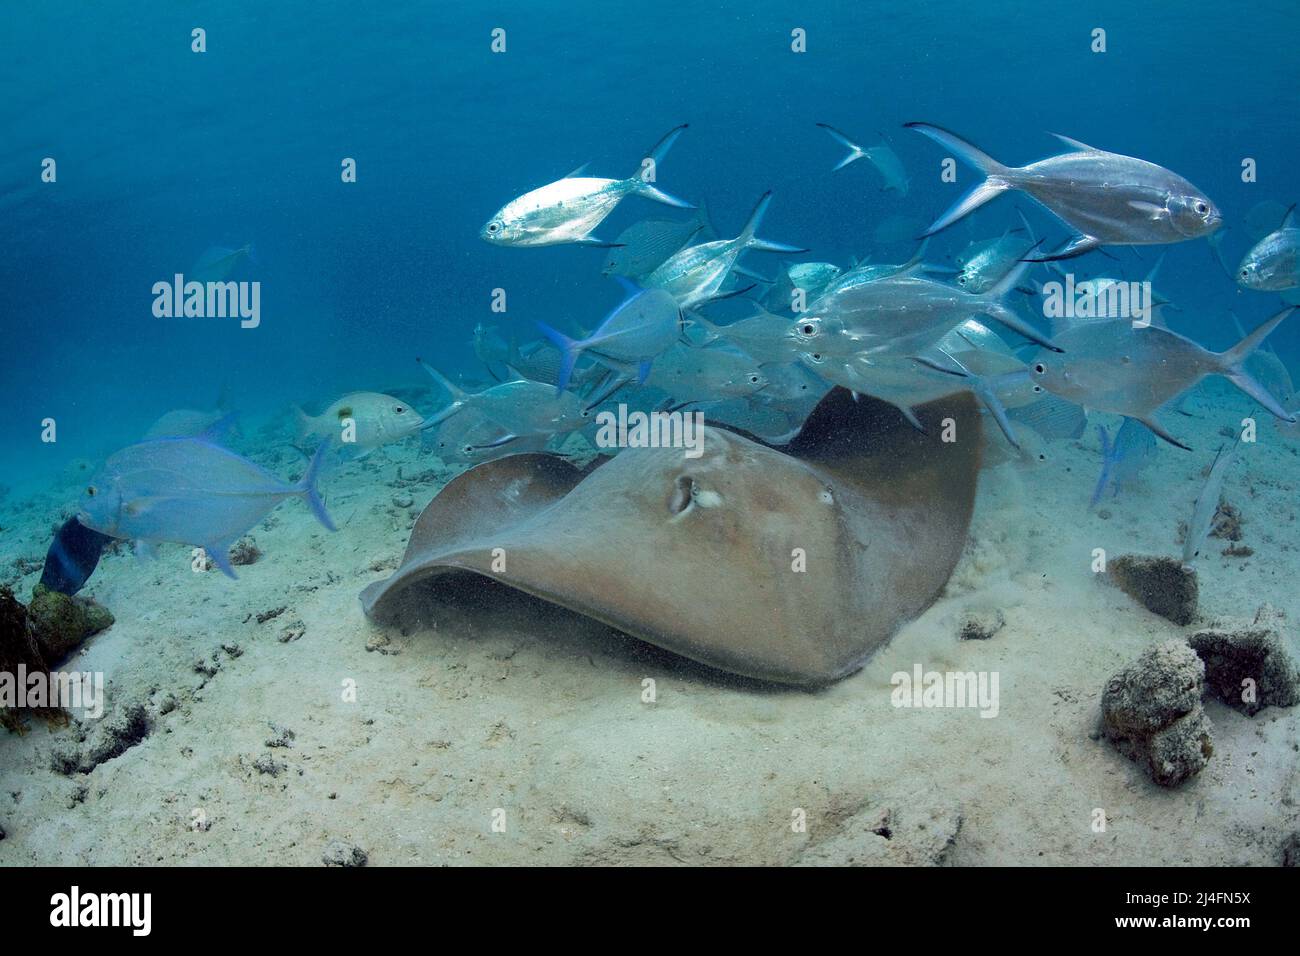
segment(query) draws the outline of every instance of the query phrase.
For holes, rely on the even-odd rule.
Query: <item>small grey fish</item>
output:
[[[557,395],[569,386],[578,357],[586,352],[614,369],[627,370],[629,366],[636,368],[638,383],[645,381],[654,360],[678,340],[682,331],[683,316],[674,297],[662,288],[641,288],[620,275],[619,280],[628,294],[592,334],[581,339],[574,339],[541,322],[535,323],[561,353],[562,360],[556,387]]]
[[[991,288],[1037,246],[1037,241],[1022,214],[1022,228],[1006,230],[1001,237],[974,243],[956,258],[960,270],[955,279],[956,283],[967,292],[975,294],[986,292]]]
[[[1083,434],[1087,423],[1087,411],[1077,404],[1044,391],[1038,399],[1022,406],[1009,408],[1008,415],[1014,422],[1027,426],[1046,439],[1077,439]]]
[[[501,334],[499,328],[495,326],[487,326],[478,322],[475,327],[472,343],[476,357],[485,364],[489,366],[494,363],[508,361],[510,356],[509,345]]]
[[[211,247],[204,251],[187,275],[187,279],[202,282],[218,282],[226,280],[229,276],[241,263],[247,261],[257,264],[253,243],[249,243],[238,249],[216,246]]]
[[[986,179],[949,209],[926,231],[928,236],[943,230],[1008,189],[1023,191],[1079,233],[1057,253],[1041,258],[1045,261],[1073,257],[1104,245],[1138,245],[1171,243],[1208,236],[1220,227],[1223,218],[1214,203],[1190,182],[1163,167],[1133,157],[1107,152],[1055,133],[1072,151],[1020,167],[1005,166],[952,132],[933,125],[913,122],[905,124],[954,152],[984,174]]]
[[[705,242],[716,239],[705,209],[702,203],[694,218],[680,221],[652,219],[634,223],[619,234],[602,268],[603,275],[619,275],[640,281],[691,241]]]
[[[749,397],[766,388],[769,382],[754,358],[732,347],[717,345],[699,348],[679,343],[669,350],[654,365],[645,384],[668,393],[679,404],[693,403]]]
[[[731,344],[760,362],[786,362],[795,360],[799,351],[787,335],[789,319],[760,309],[756,314],[725,325],[715,324],[694,312],[690,320],[693,324],[707,333],[707,342],[722,340]]]
[[[823,288],[817,299],[833,294],[842,295],[852,287],[894,276],[909,275],[918,275],[929,272],[942,272],[947,270],[925,263],[924,259],[929,243],[927,239],[922,241],[909,260],[900,264],[872,263],[869,257],[858,262],[842,273]],[[815,311],[816,302],[808,308]]]
[[[187,438],[165,438],[137,443],[111,455],[83,493],[77,518],[83,526],[112,537],[150,544],[170,542],[202,547],[216,566],[230,578],[236,577],[227,557],[230,546],[286,498],[304,498],[319,521],[330,531],[336,531],[315,486],[328,445],[321,444],[300,482],[292,485],[252,462],[216,444],[206,435]]]
[[[592,231],[604,221],[624,197],[634,194],[679,208],[695,208],[690,204],[665,193],[644,177],[644,167],[639,165],[635,173],[626,179],[618,180],[582,176],[582,168],[564,178],[533,190],[513,200],[500,209],[482,228],[479,237],[493,244],[511,246],[540,246],[565,243],[575,243],[603,246],[608,245],[592,235]],[[673,129],[660,140],[647,156],[656,167],[688,125],[684,124]]]
[[[812,263],[792,263],[785,266],[763,299],[765,308],[778,311],[792,311],[795,303],[797,289],[801,291],[804,305],[816,299],[828,285],[841,275],[841,269],[832,263],[816,262]]]
[[[759,200],[740,235],[730,240],[717,240],[685,248],[673,255],[645,279],[644,286],[664,288],[672,294],[682,309],[688,309],[718,297],[719,291],[744,251],[762,251],[792,253],[804,253],[806,249],[760,239],[756,234],[773,195],[769,190]]]
[[[564,391],[557,394],[554,386],[521,378],[498,384],[478,393],[469,393],[452,382],[423,360],[416,360],[453,400],[446,408],[422,423],[421,430],[433,429],[465,409],[472,409],[502,426],[506,434],[494,443],[494,447],[537,436],[550,436],[579,429],[590,422],[590,413],[585,404],[574,392]]]
[[[1244,288],[1256,291],[1280,292],[1300,287],[1300,227],[1296,225],[1295,209],[1293,205],[1285,215],[1279,228],[1263,238],[1248,251],[1237,270],[1237,282]]]
[[[1211,528],[1214,516],[1217,512],[1227,472],[1236,456],[1236,442],[1232,447],[1220,446],[1206,482],[1196,500],[1184,543],[1183,558],[1184,564],[1191,564],[1199,555]]]
[[[895,152],[886,144],[870,147],[861,147],[841,131],[823,122],[816,125],[825,130],[838,142],[849,150],[848,154],[835,166],[833,171],[837,171],[860,159],[866,159],[880,173],[884,180],[883,191],[897,191],[900,196],[906,196],[909,188],[909,180],[903,165]]]
[[[1032,365],[1035,380],[1050,392],[1092,409],[1126,415],[1143,423],[1159,437],[1180,448],[1190,449],[1167,432],[1154,417],[1157,410],[1212,374],[1221,375],[1284,422],[1296,421],[1248,371],[1244,362],[1264,340],[1296,307],[1287,307],[1224,353],[1212,353],[1194,342],[1157,325],[1137,327],[1127,319],[1082,323],[1066,330],[1055,339],[1066,353],[1040,356]]]

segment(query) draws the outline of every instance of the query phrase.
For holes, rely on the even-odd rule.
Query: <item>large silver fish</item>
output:
[[[865,159],[880,173],[884,180],[883,191],[896,191],[902,196],[907,196],[909,181],[904,168],[896,153],[886,144],[870,147],[862,147],[839,130],[823,122],[816,125],[825,130],[838,142],[850,151],[834,168],[835,172],[860,159]]]
[[[502,207],[482,228],[479,237],[494,244],[512,246],[540,246],[569,243],[605,246],[609,245],[591,234],[626,196],[634,194],[679,208],[695,208],[690,204],[665,193],[644,177],[644,167],[639,165],[637,171],[627,179],[617,180],[583,176],[580,169],[562,179],[526,193]],[[688,124],[682,124],[666,134],[647,155],[656,168]]]
[[[1263,238],[1247,252],[1237,270],[1237,282],[1244,288],[1256,291],[1272,291],[1279,292],[1300,287],[1300,227],[1296,225],[1295,208],[1293,205],[1285,215],[1278,229]]]
[[[230,578],[236,577],[227,557],[230,546],[286,498],[304,498],[319,521],[330,531],[336,531],[315,486],[328,445],[321,444],[301,480],[292,485],[248,460],[210,441],[211,432],[200,437],[151,439],[128,447],[111,455],[83,493],[77,518],[81,525],[112,537],[151,544],[165,541],[202,547],[216,566]]]
[[[1154,418],[1156,411],[1214,373],[1225,378],[1280,419],[1291,423],[1296,420],[1249,372],[1244,364],[1271,331],[1296,309],[1289,306],[1223,353],[1212,353],[1192,341],[1157,325],[1137,327],[1127,319],[1082,323],[1062,332],[1056,339],[1066,353],[1040,356],[1032,365],[1034,379],[1048,391],[1092,409],[1123,415],[1139,420],[1161,438],[1179,448],[1189,448],[1167,432]]]
[[[694,218],[680,221],[654,219],[640,221],[626,228],[617,238],[602,268],[604,275],[619,275],[640,281],[691,241],[706,242],[717,238],[709,221],[707,212],[701,203]]]
[[[645,279],[645,286],[664,288],[672,294],[682,309],[688,309],[718,297],[720,289],[734,267],[739,256],[746,251],[767,251],[799,254],[808,250],[757,238],[756,233],[771,201],[772,194],[769,190],[760,199],[740,235],[733,239],[708,242],[686,248],[673,255]]]
[[[787,334],[789,319],[760,309],[756,314],[725,325],[715,324],[698,313],[694,313],[690,321],[706,333],[706,343],[721,340],[726,341],[760,362],[784,362],[796,360],[798,350]]]
[[[807,314],[796,318],[789,328],[789,335],[804,351],[836,356],[848,356],[863,352],[908,357],[931,345],[973,315],[984,314],[1029,340],[1054,350],[1059,347],[1041,335],[1008,307],[1003,298],[1015,288],[1029,263],[1022,262],[986,293],[970,295],[958,288],[918,276],[900,274],[845,287],[835,287],[810,306]]]
[[[940,269],[924,262],[929,240],[922,241],[910,259],[900,264],[872,263],[869,257],[858,262],[835,278],[822,289],[818,299],[831,294],[843,295],[850,288],[881,279],[901,275],[918,275]]]
[[[950,150],[981,171],[987,178],[942,215],[927,231],[927,236],[941,231],[1005,191],[1020,190],[1028,195],[1078,232],[1063,249],[1043,260],[1070,258],[1104,245],[1138,245],[1171,243],[1208,236],[1221,226],[1222,216],[1213,202],[1190,182],[1163,167],[1133,157],[1107,152],[1061,135],[1056,136],[1072,150],[1022,167],[1007,167],[952,132],[931,124],[905,123]]]

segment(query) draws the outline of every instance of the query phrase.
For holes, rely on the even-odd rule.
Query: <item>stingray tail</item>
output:
[[[1286,410],[1280,404],[1245,367],[1244,363],[1260,346],[1268,335],[1298,307],[1290,306],[1275,315],[1252,332],[1230,349],[1216,356],[1220,363],[1220,372],[1240,390],[1251,397],[1276,417],[1288,423],[1296,423],[1297,417]]]
[[[316,451],[303,477],[294,490],[303,495],[316,518],[331,532],[336,531],[337,528],[328,513],[316,487],[316,483],[323,465],[326,454],[330,446],[328,442],[322,442]]]
[[[935,234],[950,226],[989,201],[1004,191],[1015,188],[1012,180],[1017,170],[1000,163],[977,147],[948,130],[926,123],[911,122],[904,124],[906,128],[914,129],[948,149],[984,174],[986,178],[941,216],[923,233],[923,237]]]

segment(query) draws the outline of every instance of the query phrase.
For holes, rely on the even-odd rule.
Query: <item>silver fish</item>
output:
[[[766,388],[769,383],[758,362],[748,355],[734,348],[714,346],[700,348],[678,343],[656,361],[645,384],[666,392],[679,404],[713,401],[728,398],[747,398]]]
[[[1300,228],[1296,223],[1294,205],[1287,212],[1279,228],[1263,238],[1248,251],[1238,268],[1236,281],[1244,288],[1256,291],[1270,291],[1279,292],[1300,287]]]
[[[416,360],[453,399],[449,405],[421,425],[422,430],[434,428],[466,409],[472,409],[501,426],[506,432],[494,445],[499,446],[519,439],[554,435],[579,429],[590,422],[590,413],[585,403],[575,394],[566,390],[557,394],[554,386],[521,378],[498,384],[478,393],[468,393],[422,360]]]
[[[1022,167],[1007,167],[949,130],[923,123],[905,123],[953,152],[984,173],[986,179],[948,210],[926,231],[928,236],[943,230],[1006,190],[1020,190],[1028,195],[1078,232],[1064,248],[1042,261],[1074,257],[1103,245],[1137,245],[1169,243],[1208,236],[1220,227],[1223,218],[1214,203],[1191,183],[1167,169],[1137,158],[1100,150],[1064,136],[1056,136],[1072,150]]]
[[[602,275],[619,275],[640,281],[691,241],[711,241],[717,238],[708,219],[708,215],[702,203],[694,218],[682,221],[662,220],[644,220],[631,225],[620,233],[602,268]]]
[[[1199,556],[1212,525],[1213,519],[1217,512],[1227,472],[1236,457],[1236,444],[1230,448],[1221,445],[1206,482],[1196,500],[1184,542],[1183,560],[1188,565]]]
[[[975,243],[956,258],[959,269],[955,282],[968,293],[978,294],[988,291],[1024,257],[1036,247],[1037,241],[1022,214],[1023,229],[1009,229],[1000,237]]]
[[[250,243],[238,249],[215,246],[205,250],[187,275],[187,279],[202,282],[223,282],[241,263],[248,261],[256,264],[254,245]]]
[[[202,547],[216,566],[230,578],[236,577],[228,559],[228,548],[284,499],[297,497],[306,500],[318,520],[330,531],[336,531],[315,486],[328,445],[321,444],[302,479],[293,486],[252,462],[202,437],[166,438],[138,443],[112,454],[87,488],[81,499],[78,521],[86,527],[112,537],[146,543],[171,542]]]
[[[631,366],[637,369],[638,382],[645,382],[654,359],[678,341],[682,329],[683,317],[676,301],[670,293],[660,288],[641,289],[624,277],[619,277],[629,295],[614,309],[591,335],[581,339],[574,339],[541,322],[536,324],[563,355],[556,387],[557,394],[568,388],[579,355],[587,353],[613,368],[623,370]]]
[[[1136,327],[1127,319],[1083,323],[1066,330],[1056,339],[1066,354],[1040,356],[1032,365],[1034,379],[1048,391],[1090,408],[1135,418],[1173,446],[1188,449],[1154,420],[1156,411],[1213,373],[1224,377],[1274,415],[1287,422],[1296,421],[1250,373],[1243,364],[1271,331],[1296,309],[1284,309],[1224,353],[1212,353],[1192,341],[1159,326]]]
[[[841,268],[831,263],[818,262],[788,264],[782,270],[763,300],[765,307],[772,310],[793,311],[796,290],[801,290],[803,303],[812,302],[827,286],[841,275]]]
[[[870,147],[862,147],[849,138],[846,134],[824,123],[817,123],[817,126],[827,131],[838,142],[850,151],[833,169],[837,171],[860,159],[866,159],[880,173],[884,180],[883,191],[897,191],[901,196],[906,196],[909,188],[909,181],[904,168],[896,153],[886,144]]]
[[[1113,441],[1103,425],[1096,425],[1104,462],[1089,505],[1090,510],[1098,504],[1107,486],[1111,487],[1113,496],[1117,495],[1122,488],[1130,484],[1155,454],[1157,442],[1153,433],[1135,419],[1125,418]]]
[[[807,314],[796,318],[789,328],[789,335],[803,350],[844,357],[862,352],[910,356],[931,345],[974,314],[984,314],[1030,340],[1051,349],[1059,348],[1031,327],[1002,301],[1015,287],[1029,263],[1021,262],[988,292],[972,296],[955,287],[914,275],[900,274],[854,285],[835,287],[810,306]]]
[[[353,392],[340,397],[317,416],[310,416],[297,406],[293,408],[297,425],[297,439],[300,443],[305,439],[313,437],[336,443],[344,451],[355,457],[363,457],[380,446],[401,440],[418,432],[423,424],[421,416],[405,402],[388,395],[372,392]]]
[[[872,263],[869,257],[860,261],[830,282],[821,292],[818,299],[831,294],[842,295],[852,287],[894,276],[905,275],[917,275],[927,272],[940,270],[924,262],[924,257],[928,247],[929,239],[922,241],[912,256],[907,262],[900,264]],[[809,308],[816,308],[815,304]]]
[[[722,340],[731,344],[760,362],[779,362],[794,361],[799,350],[787,335],[789,319],[760,309],[756,314],[725,325],[715,324],[694,312],[690,320],[693,324],[707,333],[706,342]]]
[[[628,179],[617,180],[582,176],[580,169],[562,179],[528,192],[502,207],[482,228],[479,237],[494,244],[510,246],[541,246],[566,243],[608,246],[591,233],[613,210],[624,197],[634,194],[679,208],[695,208],[690,204],[665,193],[644,177],[644,167],[640,166]],[[682,124],[666,134],[647,155],[656,168],[688,124]]]
[[[688,309],[715,298],[742,253],[746,251],[761,251],[801,253],[807,250],[758,238],[756,234],[771,200],[772,192],[768,191],[760,199],[740,235],[730,240],[718,240],[688,247],[673,255],[645,279],[645,286],[664,288],[672,294],[682,309]]]

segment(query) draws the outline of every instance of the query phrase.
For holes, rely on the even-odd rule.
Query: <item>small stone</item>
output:
[[[300,620],[296,620],[284,628],[278,638],[279,643],[287,643],[299,640],[306,633],[306,625]]]
[[[229,560],[232,565],[241,566],[253,564],[263,555],[252,536],[245,536],[237,541],[229,550]]]
[[[1198,604],[1199,588],[1196,569],[1170,557],[1154,556],[1123,555],[1108,562],[1108,577],[1122,590],[1152,612],[1180,625],[1190,624],[1195,618]]]
[[[1204,663],[1208,688],[1223,702],[1249,716],[1268,706],[1289,707],[1300,702],[1300,673],[1288,652],[1280,630],[1281,618],[1273,608],[1266,605],[1259,610],[1253,622],[1233,628],[1217,628],[1196,632],[1188,642]]]
[[[1103,735],[1124,755],[1145,766],[1154,781],[1161,786],[1175,786],[1203,770],[1213,752],[1211,727],[1201,705],[1205,668],[1199,657],[1183,642],[1173,638],[1149,648],[1135,662],[1111,678],[1103,692],[1101,703]]]
[[[287,610],[287,606],[281,606],[267,611],[261,612],[256,615],[256,620],[258,624],[264,623],[281,615]]]
[[[262,774],[277,777],[287,769],[287,764],[277,761],[268,754],[263,754],[256,759],[253,763],[253,768]]]
[[[1286,867],[1295,867],[1300,866],[1300,830],[1291,833],[1283,843],[1281,851],[1281,864]],[[0,831],[0,838],[4,837],[2,831]]]
[[[1005,618],[1003,612],[996,608],[974,608],[965,610],[960,620],[958,637],[962,640],[985,640],[992,637],[1005,626]]]
[[[334,840],[329,843],[322,856],[322,862],[327,866],[352,867],[361,867],[366,865],[368,861],[368,856],[365,851],[356,846],[342,841]]]
[[[412,507],[413,503],[412,495],[402,492],[393,496],[392,502],[396,507],[404,509]]]
[[[272,722],[268,722],[273,735],[265,741],[265,746],[269,748],[288,748],[292,746],[292,742],[296,736],[295,732],[288,728],[283,727]]]

